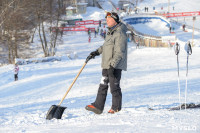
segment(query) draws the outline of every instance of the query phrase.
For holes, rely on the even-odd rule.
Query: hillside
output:
[[[98,34],[96,39],[92,33],[91,43],[88,42],[88,36],[86,32],[66,32],[63,36],[63,43],[58,46],[56,56],[61,58],[61,61],[40,63],[24,65],[20,65],[19,81],[14,82],[13,65],[7,65],[0,68],[0,132],[5,133],[41,133],[68,132],[72,133],[85,132],[98,132],[102,133],[125,132],[150,132],[154,133],[185,132],[200,132],[200,118],[199,109],[193,109],[172,111],[168,111],[167,108],[175,107],[179,105],[178,93],[178,88],[177,57],[174,52],[174,48],[159,48],[141,47],[138,49],[135,48],[135,44],[131,42],[128,43],[128,70],[123,72],[121,81],[121,85],[123,97],[123,106],[120,112],[113,114],[106,113],[110,109],[112,97],[109,89],[104,111],[101,115],[94,114],[85,110],[85,106],[89,104],[95,100],[101,77],[101,56],[97,57],[89,61],[71,90],[62,104],[67,108],[64,113],[61,120],[54,119],[50,121],[45,119],[47,112],[51,105],[58,104],[66,91],[83,65],[86,58],[90,52],[95,50],[105,42]],[[181,30],[179,26],[176,31],[181,48],[179,57],[180,73],[181,103],[184,103],[186,80],[188,88],[187,99],[187,103],[200,103],[200,94],[199,90],[200,80],[200,68],[199,55],[200,57],[199,37],[200,33],[196,32],[196,45],[192,48],[193,52],[189,57],[189,66],[188,77],[186,77],[186,69],[187,55],[184,49],[185,42],[191,39],[191,31],[185,34]],[[104,12],[96,8],[91,7],[86,15],[82,15],[86,19],[98,19],[104,17]],[[146,4],[151,5],[159,5],[162,1],[149,1],[145,0]],[[198,2],[194,0],[194,10],[199,7]],[[181,1],[179,0],[173,4],[178,8]],[[41,51],[38,50],[37,58],[41,56]],[[33,47],[37,46],[39,42],[35,41]],[[157,25],[158,29],[162,29],[162,25]],[[148,32],[152,32],[152,29],[148,29]],[[147,108],[153,108],[153,111]]]

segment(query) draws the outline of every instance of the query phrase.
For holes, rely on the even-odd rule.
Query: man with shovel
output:
[[[101,54],[102,54],[102,64],[101,62],[102,70],[102,78],[99,87],[96,99],[91,105],[87,105],[85,108],[86,110],[91,111],[97,114],[101,114],[103,112],[107,94],[108,88],[108,82],[110,85],[110,89],[112,96],[112,104],[111,109],[107,112],[112,114],[121,110],[122,102],[122,94],[120,86],[121,73],[123,69],[124,70],[126,71],[127,67],[127,37],[126,33],[127,29],[125,25],[119,21],[119,16],[114,12],[107,12],[106,17],[106,19],[108,27],[108,31],[103,45],[95,51],[90,53],[91,54],[87,57],[91,59]]]

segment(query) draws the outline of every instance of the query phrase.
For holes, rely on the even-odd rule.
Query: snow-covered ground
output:
[[[43,133],[66,132],[107,132],[111,133],[116,132],[156,132],[162,132],[166,133],[173,132],[200,132],[200,116],[199,109],[175,111],[169,111],[165,109],[179,105],[177,79],[177,60],[173,48],[147,48],[143,47],[136,49],[134,43],[129,43],[128,54],[128,70],[122,73],[121,85],[123,96],[123,107],[121,111],[115,114],[109,114],[106,112],[110,109],[112,97],[110,93],[108,93],[104,111],[100,116],[84,110],[85,106],[94,101],[97,93],[101,77],[101,57],[97,57],[93,60],[89,61],[71,90],[61,105],[67,107],[60,121],[55,119],[49,121],[45,119],[47,112],[51,105],[59,103],[68,88],[84,63],[85,59],[90,52],[102,45],[104,40],[99,36],[95,39],[93,33],[91,43],[88,43],[88,36],[86,32],[70,32],[63,35],[63,44],[58,47],[56,56],[62,57],[62,61],[50,62],[24,65],[20,65],[19,81],[14,82],[13,65],[0,67],[0,132],[5,133],[27,133],[38,132]],[[193,53],[189,58],[189,70],[187,80],[188,89],[187,102],[200,103],[200,63],[199,59],[200,53],[200,48],[198,44],[193,47]],[[181,31],[180,27],[176,27],[177,31],[178,41],[181,45],[181,49],[179,57],[180,68],[181,102],[184,103],[184,95],[186,80],[186,69],[187,55],[184,49],[185,42],[191,39],[191,31],[184,33]],[[103,12],[90,8],[91,16],[96,12],[98,18],[102,17]],[[195,40],[199,43],[199,32],[196,32]],[[155,111],[148,110],[149,107],[155,108]],[[69,53],[72,59],[67,58]],[[156,26],[161,29],[161,24]],[[150,28],[147,32],[151,32]]]
[[[45,120],[45,116],[51,105],[58,104],[61,99],[83,64],[88,54],[100,46],[103,42],[102,37],[93,38],[91,43],[87,43],[87,34],[82,32],[72,35],[64,36],[66,42],[58,48],[61,52],[68,48],[77,52],[78,58],[74,60],[67,59],[59,62],[45,63],[24,65],[20,66],[19,81],[13,82],[13,65],[5,66],[0,68],[0,117],[0,132],[53,132],[57,131],[64,132],[149,132],[166,132],[193,131],[200,132],[200,118],[199,109],[195,110],[170,111],[164,110],[149,111],[147,107],[160,108],[165,108],[177,106],[178,104],[177,74],[176,59],[173,49],[163,48],[144,48],[136,49],[132,43],[129,43],[128,71],[124,72],[122,77],[121,84],[123,95],[123,109],[118,113],[111,115],[107,113],[111,105],[111,96],[109,93],[103,114],[99,115],[94,114],[85,110],[84,107],[95,100],[96,95],[101,76],[101,70],[100,66],[101,58],[99,57],[89,62],[62,105],[68,107],[65,111],[61,120]],[[188,102],[198,103],[200,99],[199,85],[200,73],[199,51],[200,47],[193,47],[193,53],[189,59],[188,90]],[[184,94],[186,74],[186,53],[183,48],[184,45],[182,43],[180,55],[180,77],[182,102],[184,102]],[[67,41],[70,37],[72,41]],[[76,39],[79,35],[79,41]]]
[[[138,31],[142,33],[145,33],[149,35],[160,36],[165,36],[169,35],[168,36],[170,35],[169,30],[169,28],[165,25],[167,24],[159,19],[152,19],[151,22],[144,24],[139,24],[131,25],[136,29],[134,30]]]

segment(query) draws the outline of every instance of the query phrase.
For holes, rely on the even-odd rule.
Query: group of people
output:
[[[101,29],[100,32],[100,34],[105,40],[106,36],[106,30],[105,29]]]
[[[90,44],[91,40],[91,35],[92,31],[89,27],[88,30],[88,41]],[[99,32],[99,27],[97,28],[95,28],[94,33],[94,38],[96,38],[96,37]]]
[[[169,28],[169,32],[174,34],[175,33],[174,30],[175,32],[175,27],[171,27],[171,25]]]
[[[145,13],[147,11],[148,13],[148,7],[146,8],[145,6]],[[173,5],[172,9],[175,10],[175,7]],[[157,8],[154,6],[153,9],[154,10]],[[162,5],[161,10],[163,10],[164,9]]]
[[[145,7],[145,12],[148,12],[148,7]]]
[[[94,33],[94,37],[95,39],[98,34],[105,39],[106,37],[106,33],[105,24],[103,27],[99,27],[99,25],[96,29],[95,27]],[[88,41],[90,44],[91,41],[91,37],[92,31],[89,27],[88,30]]]

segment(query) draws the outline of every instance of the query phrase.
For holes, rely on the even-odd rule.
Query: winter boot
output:
[[[92,105],[87,105],[85,108],[86,110],[94,112],[96,114],[101,114],[103,112]]]
[[[108,112],[108,113],[113,114],[116,112],[120,112],[117,110],[116,111],[112,109],[111,108]]]

